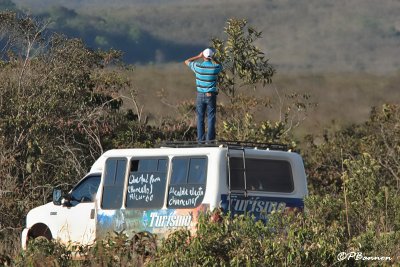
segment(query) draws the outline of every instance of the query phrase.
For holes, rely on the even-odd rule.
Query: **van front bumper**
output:
[[[25,250],[26,250],[28,238],[28,233],[30,229],[31,228],[24,228],[24,230],[22,232],[21,237],[21,241],[22,249]]]

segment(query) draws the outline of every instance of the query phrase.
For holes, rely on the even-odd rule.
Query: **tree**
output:
[[[226,41],[215,38],[212,40],[213,46],[216,50],[216,58],[223,66],[223,71],[219,77],[219,89],[233,99],[238,91],[241,87],[251,85],[255,86],[259,83],[265,84],[272,82],[272,77],[276,70],[268,63],[268,59],[265,58],[265,54],[258,48],[254,44],[257,39],[261,38],[262,33],[247,25],[247,21],[243,19],[229,19],[225,28],[225,32],[227,36]]]
[[[262,99],[255,97],[240,94],[239,90],[243,88],[256,87],[260,85],[264,86],[268,83],[272,83],[272,78],[276,71],[266,58],[264,53],[254,44],[261,37],[262,33],[247,25],[246,19],[229,19],[226,24],[224,31],[227,37],[225,41],[217,38],[212,39],[213,46],[216,51],[216,61],[220,62],[223,66],[223,70],[218,77],[218,86],[222,92],[226,94],[230,99],[230,103],[226,105],[220,105],[220,111],[222,124],[219,125],[219,137],[229,140],[242,140],[262,142],[278,142],[285,143],[292,147],[295,146],[291,134],[292,130],[300,125],[309,109],[315,107],[315,104],[311,102],[307,94],[301,95],[294,93],[287,93],[282,96],[276,91],[277,101],[273,102],[268,98]],[[260,122],[255,119],[255,112],[264,109],[270,110],[274,109],[279,116],[276,121],[264,120]]]
[[[125,115],[118,111],[122,103],[117,92],[121,89],[130,87],[129,81],[123,77],[117,64],[121,53],[117,51],[96,51],[89,49],[80,39],[70,39],[62,35],[48,33],[44,24],[28,16],[11,12],[0,12],[0,25],[1,37],[6,41],[2,51],[0,65],[0,167],[0,192],[8,192],[0,195],[0,240],[17,238],[21,231],[22,219],[28,210],[47,201],[53,187],[58,186],[67,189],[86,173],[88,167],[112,142],[113,137],[119,133]],[[0,256],[5,248],[0,246]]]

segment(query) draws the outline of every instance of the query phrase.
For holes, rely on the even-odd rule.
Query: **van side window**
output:
[[[122,207],[123,192],[125,177],[127,160],[118,158],[109,158],[106,162],[105,167],[104,184],[103,189],[102,200],[101,205],[102,209],[118,209]]]
[[[247,190],[256,191],[278,192],[287,193],[293,192],[294,188],[291,166],[288,161],[280,160],[246,158],[246,178]],[[233,158],[230,159],[231,189],[236,190],[245,190],[244,182],[243,167],[243,162],[242,158]]]
[[[164,202],[166,181],[168,166],[168,158],[143,158],[141,159],[135,159],[131,161],[130,173],[129,174],[126,198],[126,208],[129,209],[161,208]]]
[[[176,157],[172,159],[172,168],[171,179],[168,194],[167,206],[170,208],[192,208],[200,205],[204,197],[207,174],[207,157]]]
[[[180,157],[172,159],[173,168],[172,166],[171,184],[205,184],[207,167],[207,158],[198,158]]]

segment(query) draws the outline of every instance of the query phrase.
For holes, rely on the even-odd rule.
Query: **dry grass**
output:
[[[306,93],[311,95],[311,101],[317,103],[318,107],[312,111],[297,131],[301,135],[308,133],[321,133],[324,128],[329,128],[365,121],[368,117],[372,107],[381,105],[385,103],[399,103],[400,97],[398,92],[400,81],[400,73],[389,75],[374,75],[362,73],[335,73],[313,74],[283,74],[279,72],[273,79],[273,83],[265,88],[259,88],[255,91],[248,89],[241,92],[253,94],[260,97],[270,97],[278,109],[279,96],[283,98],[285,94],[296,92],[301,94]],[[156,123],[160,121],[163,116],[175,116],[177,110],[176,106],[183,100],[193,100],[195,96],[194,75],[183,63],[163,65],[137,67],[131,78],[133,84],[138,91],[138,101],[143,107],[144,112],[151,115],[150,122]],[[277,119],[275,112],[267,110],[259,114],[259,119]],[[220,104],[229,101],[222,93],[219,99]],[[160,97],[161,90],[164,97]],[[129,109],[129,102],[125,106]]]

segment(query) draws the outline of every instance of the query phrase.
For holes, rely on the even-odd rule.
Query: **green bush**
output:
[[[241,215],[232,218],[228,215],[222,215],[222,221],[216,222],[210,219],[210,214],[203,216],[197,227],[197,231],[193,236],[189,231],[182,230],[175,232],[165,240],[150,265],[155,266],[180,266],[190,263],[191,266],[278,266],[287,265],[294,266],[329,265],[335,263],[337,251],[345,250],[344,239],[344,229],[336,222],[321,224],[317,214],[287,213],[276,213],[271,215],[267,223],[256,221],[252,217]]]
[[[68,266],[71,261],[72,257],[72,252],[62,245],[56,242],[50,241],[44,238],[36,239],[30,241],[25,252],[16,260],[15,264],[18,266]]]

